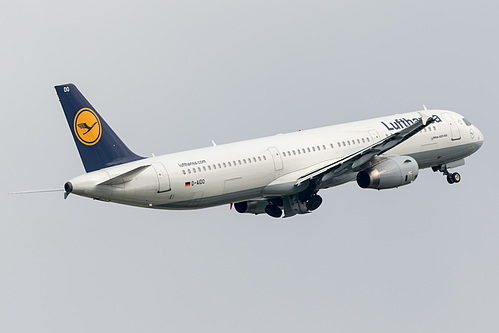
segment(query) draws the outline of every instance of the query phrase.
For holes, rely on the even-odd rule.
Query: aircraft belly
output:
[[[247,189],[236,192],[215,195],[209,196],[204,196],[196,200],[196,204],[197,205],[193,206],[191,200],[176,201],[174,202],[161,204],[152,206],[153,208],[164,209],[178,210],[198,208],[205,208],[213,206],[217,206],[247,200],[254,198],[259,198],[261,194],[263,188],[254,188],[252,189]]]
[[[461,159],[467,157],[472,154],[480,148],[480,144],[474,143],[470,143],[466,144],[449,147],[441,148],[413,153],[406,154],[415,159],[418,163],[420,169],[428,168],[433,166],[450,162]]]

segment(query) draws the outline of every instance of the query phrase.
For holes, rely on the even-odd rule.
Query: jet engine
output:
[[[238,202],[233,205],[238,213],[249,213],[257,215],[260,214],[265,213],[273,217],[277,218],[281,217],[284,212],[284,217],[289,217],[298,214],[305,214],[316,210],[321,204],[323,200],[320,196],[314,193],[313,195],[309,195],[306,199],[300,199],[298,195],[294,195],[279,197],[268,199]]]
[[[251,213],[256,215],[264,213],[266,213],[265,209],[269,204],[267,200],[251,200],[253,201],[249,201],[239,202],[234,204],[234,207],[238,213]]]
[[[362,171],[357,174],[357,183],[362,188],[385,189],[393,188],[409,184],[417,178],[419,169],[418,164],[414,158],[407,156],[397,156],[395,157],[391,157],[384,160],[378,164],[372,167]]]

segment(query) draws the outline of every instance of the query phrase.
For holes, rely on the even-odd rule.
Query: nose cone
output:
[[[473,146],[473,152],[475,152],[479,150],[482,146],[484,142],[484,137],[482,133],[476,126],[472,126],[469,130],[469,135],[471,139],[471,142]]]
[[[480,148],[483,145],[484,139],[483,133],[476,127],[474,129],[474,134],[476,138],[477,142],[479,145]]]

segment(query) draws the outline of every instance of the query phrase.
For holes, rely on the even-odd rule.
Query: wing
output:
[[[430,124],[434,122],[434,118],[421,112],[419,112],[421,118],[416,122],[410,126],[385,138],[381,141],[377,142],[370,146],[343,158],[329,163],[319,165],[313,170],[302,174],[296,181],[295,186],[299,186],[305,182],[313,180],[317,185],[327,174],[327,177],[336,177],[348,172],[354,172],[363,170],[376,156],[384,153],[412,137]]]
[[[87,129],[90,127],[85,123],[80,123],[76,125],[81,129]]]

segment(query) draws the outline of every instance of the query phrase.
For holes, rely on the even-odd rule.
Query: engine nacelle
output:
[[[398,156],[389,158],[370,168],[359,172],[357,176],[357,183],[362,188],[385,189],[393,188],[409,184],[415,180],[418,176],[419,166],[414,158],[407,156]]]
[[[239,202],[234,204],[234,207],[238,213],[251,213],[256,215],[264,213],[266,213],[265,209],[269,204],[267,200],[251,200],[253,201],[249,201]]]

